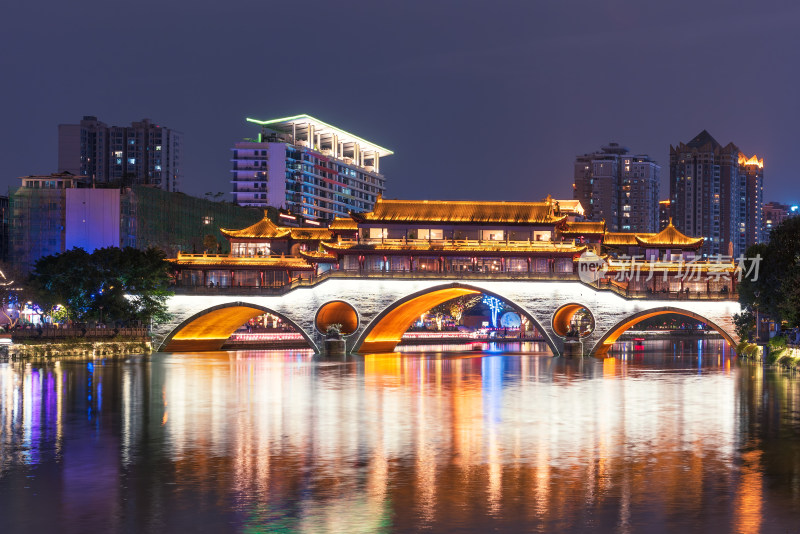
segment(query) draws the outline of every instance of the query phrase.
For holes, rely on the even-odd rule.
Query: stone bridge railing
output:
[[[583,282],[577,273],[531,272],[510,272],[492,273],[470,272],[423,272],[332,270],[308,278],[296,279],[286,284],[256,287],[252,286],[188,286],[176,285],[171,288],[177,295],[244,295],[281,296],[301,287],[311,287],[331,278],[348,279],[373,279],[424,280],[428,279],[462,281],[478,280],[505,281],[557,281],[576,282],[601,291],[608,291],[628,299],[684,301],[689,300],[718,301],[738,301],[738,293],[729,291],[701,291],[659,292],[630,290],[613,280],[602,280],[592,283]]]

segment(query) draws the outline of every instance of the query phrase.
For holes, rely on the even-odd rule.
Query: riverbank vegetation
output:
[[[27,308],[55,323],[96,323],[126,325],[137,323],[145,325],[169,319],[166,302],[172,293],[169,289],[171,267],[162,250],[153,248],[144,251],[128,247],[122,248],[108,247],[90,253],[78,248],[38,259],[29,277],[18,277],[1,290],[5,310],[17,308],[17,316],[8,320],[11,327],[16,326],[20,310]]]
[[[800,327],[800,217],[794,217],[786,220],[771,231],[769,242],[748,247],[743,264],[743,275],[739,287],[739,301],[744,311],[734,317],[736,332],[742,340],[751,340],[764,337],[763,327],[759,329],[760,336],[756,334],[756,321],[773,321],[780,326],[782,341],[785,347],[787,340],[794,343],[797,339],[788,337],[791,330]]]

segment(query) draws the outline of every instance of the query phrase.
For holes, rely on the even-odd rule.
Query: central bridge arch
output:
[[[670,307],[660,307],[638,312],[617,323],[608,330],[596,343],[590,354],[596,356],[604,356],[621,335],[630,328],[636,324],[646,319],[660,315],[673,314],[685,316],[707,324],[710,327],[720,334],[731,347],[735,347],[736,342],[733,336],[722,327],[703,316],[691,311],[685,309]]]
[[[542,324],[524,308],[509,299],[479,287],[457,283],[447,285],[431,287],[407,296],[393,303],[376,316],[365,328],[355,342],[353,352],[364,353],[380,353],[393,352],[396,346],[401,340],[403,335],[418,317],[438,305],[450,300],[461,296],[483,294],[493,296],[509,304],[526,317],[537,329],[554,355],[560,354],[557,347]]]
[[[193,315],[175,327],[157,349],[164,352],[199,351],[209,351],[220,350],[227,339],[241,326],[251,319],[267,313],[280,317],[284,321],[290,324],[296,331],[302,335],[311,348],[318,352],[318,348],[307,332],[293,321],[284,315],[272,309],[252,303],[232,302],[210,307]]]

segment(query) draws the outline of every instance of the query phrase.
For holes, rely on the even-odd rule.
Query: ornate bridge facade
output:
[[[442,273],[396,273],[361,275],[344,272],[332,272],[312,282],[285,288],[271,294],[262,289],[234,288],[187,288],[170,299],[169,307],[174,319],[155,328],[156,347],[163,352],[218,350],[232,333],[245,322],[264,313],[276,314],[294,326],[317,352],[324,339],[323,331],[326,325],[336,323],[344,325],[347,348],[350,352],[367,353],[392,352],[406,330],[421,314],[442,303],[459,296],[480,293],[496,296],[512,306],[535,326],[555,356],[563,355],[568,326],[573,314],[583,308],[589,310],[595,321],[595,330],[582,338],[584,355],[602,355],[624,331],[643,319],[667,313],[676,313],[705,322],[733,345],[736,341],[733,326],[733,314],[740,311],[740,305],[727,294],[698,296],[664,293],[627,295],[611,288],[589,285],[568,274],[557,279],[539,279],[530,275],[517,277],[475,273],[458,275]]]

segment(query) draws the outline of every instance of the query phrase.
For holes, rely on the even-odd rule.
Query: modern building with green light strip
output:
[[[283,208],[309,219],[327,220],[346,215],[351,211],[360,212],[372,210],[375,202],[385,191],[385,178],[380,172],[380,159],[392,155],[392,151],[306,114],[269,120],[246,119],[262,128],[256,139],[236,143],[232,150],[232,179],[234,202],[243,206]]]

